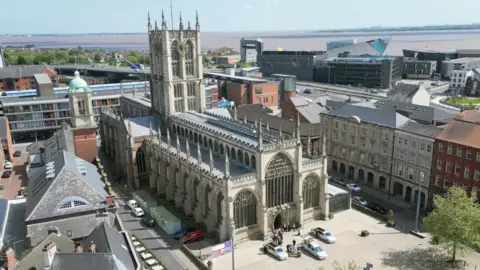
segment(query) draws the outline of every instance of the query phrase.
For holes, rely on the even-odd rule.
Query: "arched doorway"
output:
[[[379,178],[379,189],[385,190],[386,188],[386,181],[385,177],[381,176]]]
[[[411,200],[412,191],[412,187],[408,186],[406,187],[405,200],[405,201],[410,202]]]
[[[353,166],[349,166],[348,174],[347,178],[348,176],[348,178],[353,180],[354,179],[355,169]]]
[[[273,222],[274,228],[275,230],[280,228],[283,227],[282,217],[281,214],[277,214],[274,219],[274,224]]]
[[[344,163],[340,163],[340,171],[339,172],[343,174],[345,174],[346,168]]]
[[[139,180],[139,187],[137,188],[147,188],[150,186],[148,173],[147,170],[147,161],[145,155],[145,154],[142,149],[138,149],[135,155],[135,162],[137,171],[137,175]]]
[[[402,197],[403,193],[403,184],[402,184],[398,182],[394,182],[394,186],[393,195],[401,195]]]
[[[335,172],[337,172],[338,168],[338,164],[336,160],[332,160],[332,170]]]
[[[425,197],[426,197],[424,192],[421,192],[420,200],[420,204],[421,208],[424,208],[425,201]],[[419,191],[417,190],[416,189],[415,194],[414,203],[417,204],[418,196]]]
[[[265,179],[266,185],[265,184],[266,194],[266,203],[268,208],[285,204],[293,202],[294,179],[294,173],[293,166],[288,158],[283,154],[277,154],[269,163],[267,167],[265,175]]]
[[[252,191],[247,189],[243,189],[236,195],[233,203],[234,209],[234,222],[236,228],[240,228],[256,224],[257,222],[257,201],[255,196]]]
[[[373,186],[374,178],[374,174],[372,172],[368,172],[367,177],[367,184]]]
[[[364,180],[365,182],[365,173],[363,169],[359,169],[358,172],[358,180],[363,182]]]

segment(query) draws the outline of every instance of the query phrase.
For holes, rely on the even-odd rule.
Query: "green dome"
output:
[[[89,92],[90,90],[88,86],[88,85],[84,79],[80,78],[80,75],[78,71],[75,71],[74,76],[75,74],[75,78],[71,80],[70,84],[69,85],[69,91],[72,92]]]

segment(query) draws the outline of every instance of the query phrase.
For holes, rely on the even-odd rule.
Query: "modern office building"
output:
[[[449,91],[454,95],[463,95],[466,87],[469,81],[469,78],[473,76],[473,72],[474,71],[466,69],[468,70],[452,70],[451,75],[449,87]]]
[[[318,51],[264,51],[263,54],[257,56],[257,66],[259,66],[263,76],[267,77],[273,74],[284,74],[295,75],[298,80],[309,81],[313,81],[313,70],[316,63],[320,58],[318,57],[324,52]]]
[[[443,61],[441,65],[441,73],[444,78],[446,78],[451,79],[453,71],[458,70],[470,70],[476,67],[480,67],[480,58],[459,58],[457,59],[450,60],[446,61]]]
[[[279,82],[279,89],[278,93],[279,99],[279,103],[283,103],[285,99],[285,94],[290,95],[287,93],[296,93],[296,82],[297,80],[295,75],[277,74],[273,74],[269,77],[272,79]]]
[[[437,67],[437,62],[429,60],[421,60],[414,58],[404,58],[404,62],[403,77],[409,79],[429,79],[433,76],[436,71]]]
[[[257,55],[259,55],[263,53],[263,40],[259,38],[254,39],[246,38],[242,38],[240,41],[240,61],[245,63],[256,62],[257,60]]]
[[[480,57],[480,50],[478,49],[457,49],[456,52],[458,54],[458,58],[470,58],[474,57],[475,58]]]
[[[407,58],[413,58],[424,61],[435,61],[437,62],[436,69],[435,73],[441,73],[442,62],[458,58],[458,53],[454,52],[442,52],[430,51],[412,50],[404,49],[403,52],[403,56]]]
[[[327,51],[352,45],[357,44],[357,40],[355,39],[351,39],[349,40],[333,41],[327,42],[326,47],[327,47]]]
[[[403,68],[403,57],[375,56],[348,56],[346,57],[333,57],[324,61],[314,68],[314,81],[323,83],[334,84],[339,84],[357,86],[361,86],[371,88],[389,89],[395,85],[397,81],[401,80]]]

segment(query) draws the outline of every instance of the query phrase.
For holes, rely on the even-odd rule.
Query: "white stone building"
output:
[[[205,105],[202,63],[200,51],[200,27],[197,15],[195,29],[183,27],[182,18],[178,30],[169,30],[163,17],[161,27],[148,25],[152,65],[151,102],[149,116],[130,118],[108,111],[102,112],[100,128],[102,139],[102,148],[109,157],[118,161],[117,174],[126,178],[129,185],[135,188],[149,188],[154,189],[205,226],[208,231],[216,234],[221,241],[228,239],[232,229],[236,227],[237,238],[268,237],[272,229],[288,224],[297,223],[301,224],[314,218],[325,218],[328,214],[327,182],[325,155],[321,154],[314,158],[310,154],[304,155],[300,138],[300,123],[297,119],[296,129],[293,136],[269,129],[269,125],[260,119],[253,124],[236,119],[236,110],[217,109],[205,112]],[[323,153],[323,142],[314,152]],[[135,108],[149,108],[145,103]],[[122,103],[122,110],[128,110]],[[137,99],[131,98],[129,104]]]

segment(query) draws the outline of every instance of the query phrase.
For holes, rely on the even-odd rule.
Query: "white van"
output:
[[[131,209],[138,208],[139,206],[138,202],[135,200],[129,200],[127,203],[127,207]]]

